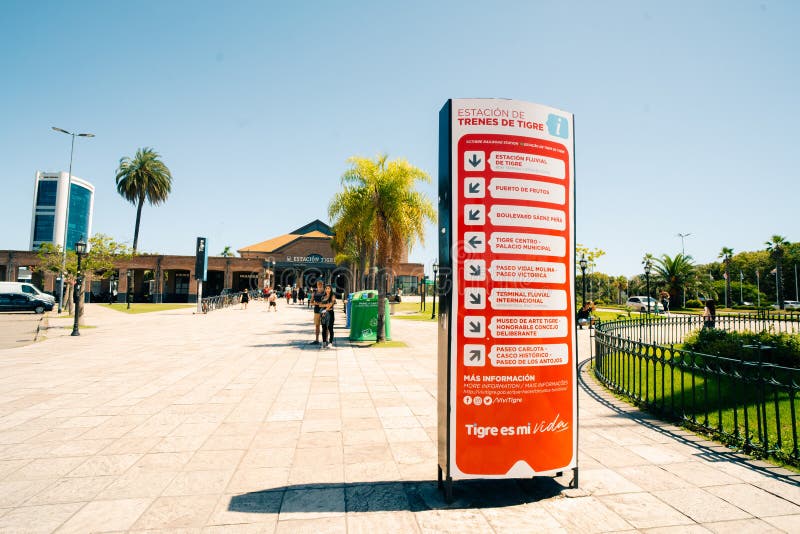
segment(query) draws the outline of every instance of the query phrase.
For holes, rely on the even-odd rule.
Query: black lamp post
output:
[[[421,280],[422,290],[421,297],[422,295],[421,302],[421,311],[425,311],[426,309],[426,303],[427,283],[427,279],[428,279],[427,275],[423,275],[422,279]]]
[[[582,272],[582,304],[585,305],[586,303],[586,280],[585,276],[586,274],[586,270],[588,266],[588,262],[583,254],[579,262],[580,268]]]
[[[74,246],[75,252],[77,256],[77,272],[73,298],[75,303],[74,314],[74,321],[73,328],[71,336],[80,336],[79,328],[80,304],[80,298],[83,281],[83,276],[81,270],[81,258],[86,252],[86,244],[83,240],[79,240]]]
[[[435,319],[436,315],[436,304],[437,282],[437,276],[439,267],[438,262],[435,261],[432,266],[433,274],[433,293],[432,310],[431,319]]]
[[[644,270],[646,277],[647,299],[648,297],[647,306],[647,314],[650,314],[651,301],[650,300],[650,289],[649,278],[652,268],[652,263],[649,259],[645,261]]]
[[[127,286],[126,295],[127,309],[130,309],[131,303],[133,299],[133,291],[132,282],[133,284],[132,270],[129,268],[127,271]]]

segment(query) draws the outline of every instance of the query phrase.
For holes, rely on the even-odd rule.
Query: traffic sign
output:
[[[492,99],[452,99],[440,112],[440,256],[442,297],[439,329],[439,469],[446,481],[468,478],[515,478],[554,474],[569,469],[577,469],[577,387],[574,294],[574,130],[572,114],[545,106],[520,101]]]

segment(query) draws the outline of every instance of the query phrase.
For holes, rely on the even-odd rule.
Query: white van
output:
[[[42,292],[32,284],[23,282],[0,282],[0,292],[5,293],[22,293],[30,295],[42,301],[53,303],[55,302],[55,297],[49,294]]]

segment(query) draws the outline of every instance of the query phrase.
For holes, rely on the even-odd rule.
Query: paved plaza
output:
[[[580,488],[568,489],[571,476],[517,481],[456,482],[454,503],[446,504],[436,485],[436,324],[429,322],[393,320],[393,337],[408,347],[375,349],[348,344],[344,328],[333,351],[311,346],[310,310],[281,303],[279,313],[269,313],[261,300],[246,309],[232,308],[194,316],[192,308],[137,315],[121,314],[100,305],[87,305],[86,327],[80,337],[69,337],[69,320],[51,317],[36,344],[0,350],[0,532],[370,532],[800,532],[800,478],[789,471],[744,458],[674,426],[660,422],[624,404],[602,390],[582,366],[580,397]],[[589,356],[589,329],[579,331],[582,358]]]

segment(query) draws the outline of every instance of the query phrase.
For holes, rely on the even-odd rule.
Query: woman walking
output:
[[[336,301],[335,295],[332,291],[332,286],[329,284],[325,286],[323,297],[320,302],[321,316],[320,320],[322,328],[323,348],[329,349],[333,348],[334,330],[333,332],[335,315],[334,314],[334,308]]]

